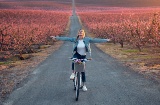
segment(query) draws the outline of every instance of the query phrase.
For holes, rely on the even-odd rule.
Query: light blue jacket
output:
[[[88,37],[84,37],[83,41],[85,45],[86,51],[87,53],[88,51],[91,55],[91,52],[90,43],[103,43],[108,41],[108,39],[92,38]],[[76,37],[56,37],[57,40],[66,41],[74,42],[75,44],[73,50],[73,52],[77,51],[78,40],[77,42]]]

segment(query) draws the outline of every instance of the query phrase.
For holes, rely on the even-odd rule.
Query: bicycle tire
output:
[[[73,80],[74,86],[74,90],[76,90],[76,78],[75,76]]]
[[[80,83],[80,73],[78,71],[77,75],[76,84],[76,101],[78,101],[79,95]]]

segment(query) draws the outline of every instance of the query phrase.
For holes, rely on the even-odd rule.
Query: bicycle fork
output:
[[[74,80],[74,89],[76,92],[76,101],[78,101],[79,93],[79,89],[81,88],[82,80],[82,76],[80,72],[76,72]]]
[[[76,87],[76,83],[78,75],[77,77],[77,74],[78,72],[76,72],[75,75],[75,77],[73,81],[74,83],[74,87]],[[82,75],[83,74],[79,73],[80,75],[80,80],[79,83],[80,81],[79,85],[80,83],[80,88],[82,88]],[[74,88],[74,90],[75,90],[75,89]]]

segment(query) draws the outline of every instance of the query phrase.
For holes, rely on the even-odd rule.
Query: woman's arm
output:
[[[51,36],[52,39],[56,40],[67,41],[74,42],[75,40],[75,38],[73,37],[60,37],[58,36],[54,37],[56,36]]]
[[[89,42],[92,43],[103,43],[111,41],[109,40],[111,39],[107,39],[95,38],[90,38]]]

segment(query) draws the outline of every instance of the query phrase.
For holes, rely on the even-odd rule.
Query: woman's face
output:
[[[79,38],[79,39],[83,39],[84,38],[84,34],[82,30],[80,30],[78,34]]]

